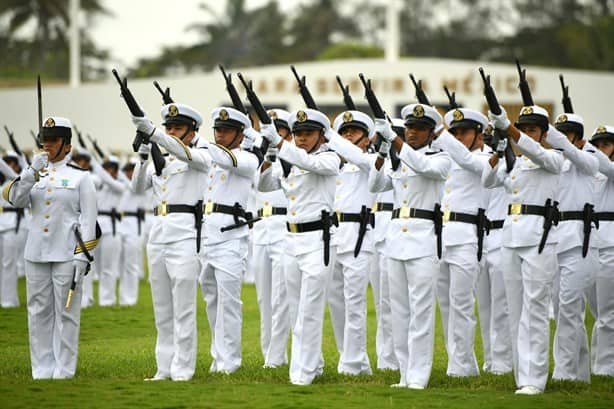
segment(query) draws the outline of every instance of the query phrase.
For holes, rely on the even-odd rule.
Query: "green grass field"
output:
[[[142,378],[155,374],[154,346],[155,331],[149,286],[143,281],[139,306],[128,308],[107,308],[93,307],[82,312],[80,345],[77,375],[74,379],[62,381],[35,381],[31,379],[25,307],[0,310],[0,408],[34,407],[125,408],[224,408],[295,408],[412,408],[416,407],[491,408],[509,407],[520,408],[548,407],[567,408],[614,408],[614,378],[593,377],[591,385],[569,382],[549,382],[546,393],[538,397],[514,396],[515,387],[512,375],[499,377],[490,375],[464,379],[448,378],[445,373],[447,359],[439,319],[437,325],[435,360],[429,388],[424,391],[391,389],[389,385],[398,382],[398,373],[374,370],[374,376],[347,377],[336,374],[337,355],[328,314],[326,318],[324,340],[325,374],[308,387],[291,386],[288,381],[288,368],[262,369],[262,359],[259,350],[259,318],[254,286],[244,286],[243,367],[231,376],[207,373],[211,361],[208,351],[210,338],[203,302],[200,296],[198,313],[199,339],[198,363],[194,380],[186,383],[161,382],[145,383]],[[368,343],[372,366],[375,362],[375,314],[369,297]],[[25,299],[25,284],[22,278],[19,283],[22,305]],[[479,331],[476,335],[478,358],[481,362],[481,345]]]

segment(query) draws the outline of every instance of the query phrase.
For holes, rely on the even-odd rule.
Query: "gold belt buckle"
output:
[[[409,207],[401,207],[400,209],[399,216],[400,218],[407,219],[411,218],[411,208]]]
[[[4,208],[0,206],[0,213],[3,213],[4,212]]]
[[[341,216],[341,212],[337,210],[338,211],[335,211],[337,217],[337,221],[340,222],[342,222],[343,221]]]
[[[166,201],[162,201],[158,208],[159,209],[159,213],[161,216],[165,216],[168,214],[167,205]]]
[[[266,205],[262,207],[262,217],[268,217],[272,216],[273,212],[273,209],[271,205]]]
[[[289,225],[288,223],[289,229],[289,231],[292,233],[298,233],[298,226],[299,225],[290,223]]]
[[[205,204],[205,214],[211,214],[213,211],[213,202],[209,201]]]
[[[450,216],[451,212],[449,210],[445,210],[443,213],[443,215],[442,219],[443,223],[446,223],[450,221]]]
[[[379,211],[378,203],[376,202],[375,202],[372,207],[371,210],[374,213],[378,211]]]
[[[522,204],[518,203],[512,203],[511,206],[510,211],[511,215],[520,215],[521,213],[522,208]]]

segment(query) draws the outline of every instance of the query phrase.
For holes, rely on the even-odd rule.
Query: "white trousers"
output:
[[[245,271],[247,251],[247,239],[235,239],[214,245],[204,247],[203,266],[199,280],[206,304],[206,309],[211,332],[211,344],[210,351],[213,361],[210,367],[211,372],[233,373],[241,366],[242,358],[241,352],[242,308],[241,294],[242,278]]]
[[[594,275],[599,267],[598,250],[594,248],[589,248],[586,258],[582,257],[582,247],[575,247],[557,255],[559,267],[559,271],[556,275],[552,298],[556,313],[556,329],[553,348],[554,366],[553,379],[572,380],[590,382],[590,362],[587,333],[584,321],[584,315],[586,306],[585,297],[594,282]]]
[[[71,378],[75,375],[77,361],[80,320],[81,288],[77,286],[73,295],[72,304],[67,312],[65,306],[74,275],[73,261],[48,263],[37,263],[25,261],[28,320],[32,373],[33,379],[56,379]]]
[[[376,246],[376,250],[371,256],[370,279],[375,307],[377,324],[376,335],[376,345],[377,369],[384,369],[399,370],[398,361],[395,354],[392,333],[392,315],[390,301],[388,259]],[[382,248],[384,243],[382,241]]]
[[[592,332],[591,347],[591,356],[592,372],[597,375],[601,375],[614,376],[614,247],[599,249],[599,256],[600,266],[596,275],[594,290],[596,294],[597,316],[595,320]]]
[[[143,251],[141,238],[138,236],[122,236],[121,249],[122,254],[119,281],[119,304],[123,306],[135,306],[138,300],[139,284],[139,279],[143,274]]]
[[[200,268],[200,261],[196,252],[194,239],[189,239],[167,244],[155,244],[149,243],[147,247],[151,287],[155,321],[157,332],[156,349],[157,377],[176,379],[190,379],[193,375],[195,370],[197,351],[196,312],[196,297],[197,279]]]
[[[327,298],[327,291],[333,266],[335,262],[336,250],[335,246],[331,246],[329,265],[325,267],[323,256],[323,248],[304,254],[293,256],[286,254],[284,258],[284,272],[286,276],[292,333],[290,371],[290,381],[295,384],[311,384],[314,378],[322,374],[324,363],[322,353],[322,339],[324,314]]]
[[[416,259],[404,260],[389,259],[389,284],[393,326],[392,327],[394,346],[400,369],[400,385],[415,384],[426,387],[429,381],[433,362],[434,344],[435,300],[436,282],[440,267],[439,261],[435,255]]]
[[[1,260],[0,267],[0,307],[6,308],[19,307],[18,288],[18,280],[17,261],[19,257],[18,252],[18,235],[12,229],[0,233],[0,256]]]
[[[23,219],[22,224],[17,235],[17,250],[16,248],[17,256],[17,269],[18,277],[25,277],[25,260],[24,256],[25,250],[25,246],[29,230],[23,227]]]
[[[502,270],[500,247],[484,253],[476,293],[477,297],[483,348],[484,363],[483,368],[484,372],[505,373],[511,372],[513,367],[512,359],[512,348],[510,336],[509,316]]]
[[[287,345],[290,328],[289,310],[285,277],[283,271],[283,245],[280,241],[269,245],[254,245],[252,251],[252,266],[254,274],[257,297],[260,313],[260,341],[262,354],[264,358],[264,365],[274,367],[288,363],[287,352]]]
[[[116,305],[117,301],[116,292],[117,283],[120,273],[121,248],[122,242],[121,235],[118,234],[114,236],[110,233],[101,236],[99,244],[100,250],[98,259],[99,273],[99,302],[100,306],[111,306]]]
[[[372,374],[367,349],[367,307],[366,296],[371,257],[371,253],[361,251],[355,259],[353,252],[346,252],[336,255],[329,286],[328,295],[329,309],[335,337],[340,357],[337,369],[339,373],[352,375],[367,374]]]
[[[549,364],[549,343],[550,333],[548,313],[551,297],[553,279],[558,267],[554,244],[547,244],[541,254],[538,254],[538,246],[533,246],[513,248],[501,247],[501,258],[510,318],[510,331],[512,342],[515,380],[518,387],[531,386],[544,390],[547,381]]]
[[[437,281],[437,296],[441,312],[448,359],[447,374],[451,376],[475,376],[480,374],[474,349],[475,330],[476,326],[475,305],[475,293],[479,272],[479,264],[477,258],[477,244],[465,244],[467,245],[449,246],[445,247],[440,265],[440,271]]]
[[[252,243],[251,230],[250,235],[247,243],[246,269],[245,267],[243,277],[243,282],[247,284],[256,284],[255,269],[254,262],[255,262],[253,253],[254,247]]]

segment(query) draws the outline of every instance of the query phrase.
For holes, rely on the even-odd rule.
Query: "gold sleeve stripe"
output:
[[[97,245],[99,241],[98,239],[93,239],[95,240],[91,240],[84,243],[85,245],[85,247],[88,252],[94,249]],[[78,254],[84,252],[78,244],[77,245],[75,248],[74,254]]]
[[[16,178],[8,183],[3,189],[2,191],[2,195],[3,199],[10,203],[9,196],[10,190],[14,184],[19,178]]]
[[[233,152],[232,151],[222,145],[218,144],[215,144],[215,145],[227,153],[230,157],[232,161],[233,165],[233,167],[237,167],[238,165],[237,159]]]
[[[173,135],[169,135],[173,138],[181,145],[189,161],[190,160],[191,162],[192,158],[191,153],[188,147],[177,137]]]

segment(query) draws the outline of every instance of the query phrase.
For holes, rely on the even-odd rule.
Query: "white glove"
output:
[[[34,171],[38,172],[42,170],[44,168],[48,166],[48,153],[46,152],[42,152],[34,155],[30,166]]]
[[[83,278],[87,273],[87,267],[89,263],[87,261],[79,259],[74,259],[73,264],[75,271],[75,276],[74,280],[77,285],[81,282]]]
[[[496,129],[503,130],[507,130],[510,126],[510,122],[507,116],[505,109],[500,105],[501,113],[498,115],[494,115],[489,109],[488,114],[489,119],[493,124]]]
[[[131,116],[132,121],[135,126],[136,126],[137,130],[142,132],[148,135],[150,135],[154,132],[155,128],[155,126],[152,121],[149,120],[146,116],[140,117]]]
[[[270,144],[268,148],[265,155],[265,160],[268,162],[272,163],[276,161],[278,153],[278,148],[274,145]]]
[[[499,141],[496,148],[496,151],[499,157],[502,157],[507,147],[507,142],[508,144],[507,138],[503,138],[499,140]]]
[[[335,129],[328,127],[325,131],[324,136],[327,142],[330,142],[331,139],[336,136],[339,137],[341,136],[334,130]]]
[[[379,118],[375,118],[375,131],[381,135],[386,141],[391,142],[397,137],[397,135],[392,128],[391,124],[385,119]]]
[[[143,161],[147,160],[151,152],[151,145],[149,144],[140,144],[138,151],[139,156],[140,156]]]
[[[382,140],[380,144],[378,152],[378,156],[385,159],[388,156],[391,144],[391,143],[385,140]]]
[[[262,124],[260,132],[263,138],[267,139],[272,145],[277,146],[282,140],[281,136],[278,133],[274,125],[272,124]]]
[[[241,143],[241,148],[245,150],[251,150],[257,137],[259,136],[259,134],[254,128],[250,127],[244,130],[244,137]]]

